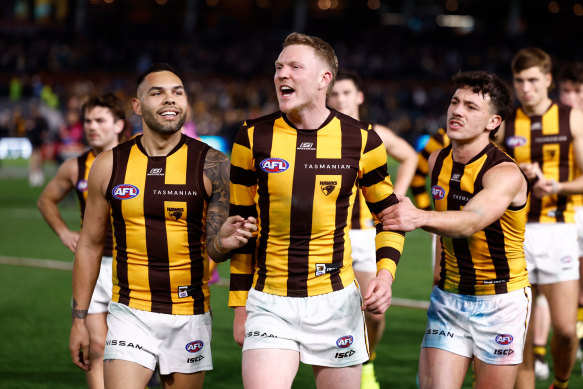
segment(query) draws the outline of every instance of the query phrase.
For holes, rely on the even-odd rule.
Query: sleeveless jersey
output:
[[[234,253],[231,262],[231,290],[229,303],[232,307],[244,305],[249,287],[271,294],[294,297],[312,296],[340,290],[354,281],[352,266],[350,241],[348,237],[352,212],[359,185],[370,209],[375,213],[397,202],[388,176],[386,151],[380,137],[367,125],[333,110],[324,124],[318,130],[297,130],[280,112],[244,123],[235,141],[231,158],[231,214],[258,217],[259,229],[258,238]],[[404,233],[384,231],[378,226],[376,240],[378,269],[384,268],[394,273],[402,250],[404,239]]]
[[[428,160],[430,155],[435,151],[449,145],[450,141],[445,130],[440,128],[437,133],[432,135],[425,146],[418,154],[418,163],[416,171],[411,184],[411,190],[415,204],[418,208],[426,210],[431,210],[431,200],[427,190],[427,178],[429,173]]]
[[[442,250],[440,282],[438,286],[445,291],[469,295],[490,295],[510,292],[528,286],[529,284],[523,245],[527,211],[525,205],[518,207],[509,206],[500,219],[468,238],[459,238],[441,237]],[[437,157],[432,174],[432,193],[436,211],[462,210],[467,202],[482,189],[482,178],[489,169],[503,162],[514,162],[510,157],[496,147],[493,143],[489,143],[482,151],[466,164],[453,162],[451,145],[442,150]]]
[[[90,169],[96,157],[92,150],[88,150],[81,155],[77,157],[78,175],[75,185],[75,190],[79,201],[81,216],[81,223],[83,223],[83,219],[86,206],[87,196],[88,194],[87,189],[88,177]],[[111,257],[113,249],[113,241],[111,225],[109,222],[107,225],[107,229],[104,241],[103,256]]]
[[[210,146],[183,135],[177,146],[166,156],[149,157],[141,143],[142,134],[113,148],[113,170],[106,197],[110,203],[115,245],[113,267],[113,301],[141,310],[169,314],[188,315],[204,313],[210,309],[208,281],[209,277],[205,235],[206,214],[209,198],[204,188],[203,173],[205,158]]]
[[[503,143],[509,155],[515,159],[518,164],[523,163],[538,162],[545,177],[559,181],[565,181],[575,179],[576,167],[573,151],[572,137],[570,125],[570,107],[553,103],[549,109],[541,116],[528,117],[520,108],[516,109],[505,122],[505,131]],[[563,222],[574,223],[573,201],[569,196],[550,195],[539,198],[530,195],[528,221],[546,223]]]

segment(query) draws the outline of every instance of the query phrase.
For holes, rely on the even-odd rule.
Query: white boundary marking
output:
[[[39,259],[15,257],[0,256],[0,264],[18,266],[31,267],[57,270],[72,271],[74,263],[70,262],[46,259]],[[393,297],[391,305],[399,307],[420,309],[427,310],[429,306],[429,302],[427,301],[408,299],[404,298]],[[229,283],[227,279],[222,279],[214,285],[222,287],[228,287]]]

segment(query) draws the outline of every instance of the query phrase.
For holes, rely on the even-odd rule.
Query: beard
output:
[[[149,111],[142,111],[142,118],[149,129],[161,135],[171,135],[179,131],[183,126],[186,119],[186,113],[181,111],[178,115],[178,121],[174,122],[165,122],[161,119],[158,116],[155,112],[153,113]]]

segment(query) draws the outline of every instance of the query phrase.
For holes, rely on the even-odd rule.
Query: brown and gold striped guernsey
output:
[[[445,130],[441,127],[436,134],[432,135],[425,146],[418,154],[418,163],[416,171],[411,183],[411,190],[416,206],[421,209],[427,210],[431,210],[431,200],[427,190],[427,177],[429,173],[428,162],[429,157],[433,152],[449,145],[450,141]]]
[[[445,291],[468,295],[490,295],[510,292],[529,285],[523,246],[526,217],[526,203],[520,207],[509,207],[500,219],[468,238],[457,238],[441,237],[442,250],[440,282],[438,286]],[[493,143],[489,143],[482,151],[466,164],[453,161],[451,144],[438,154],[432,174],[432,192],[436,211],[462,210],[469,200],[482,189],[482,178],[489,169],[503,162],[514,162],[510,157],[496,147]]]
[[[283,296],[302,297],[323,294],[344,288],[355,280],[351,264],[351,247],[348,235],[353,207],[359,185],[370,209],[376,213],[397,201],[388,178],[385,148],[377,134],[367,125],[333,110],[321,128],[314,130],[297,130],[280,112],[244,123],[235,141],[231,158],[231,214],[258,217],[259,229],[258,238],[233,254],[231,261],[231,289],[229,303],[232,307],[245,305],[247,293],[251,286],[260,291]],[[377,268],[385,268],[394,274],[403,246],[404,234],[379,230],[376,237],[377,257]]]
[[[113,170],[107,194],[111,207],[111,216],[114,230],[113,293],[112,300],[140,310],[162,313],[184,315],[200,314],[209,310],[208,265],[205,236],[205,219],[209,199],[204,188],[203,176],[204,162],[209,146],[197,140],[182,135],[180,142],[167,156],[149,157],[142,145],[141,135],[113,148]]]
[[[88,150],[81,155],[77,157],[78,175],[75,185],[75,190],[79,201],[81,217],[81,222],[82,224],[85,210],[88,192],[87,191],[87,186],[89,171],[96,157],[92,150]],[[108,223],[105,239],[104,238],[103,256],[111,257],[113,249],[113,241],[111,225],[112,224]]]
[[[574,179],[576,175],[576,165],[574,157],[570,121],[570,107],[553,103],[547,111],[541,116],[528,117],[520,108],[516,109],[505,122],[505,130],[503,143],[509,155],[515,159],[518,164],[523,163],[538,162],[546,178],[558,181],[565,181]],[[529,205],[528,221],[546,223],[562,222],[573,223],[574,219],[573,203],[571,198],[567,196],[552,195],[541,198],[530,196]]]

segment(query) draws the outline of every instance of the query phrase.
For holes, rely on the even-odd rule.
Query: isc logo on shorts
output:
[[[202,341],[201,340],[197,340],[192,342],[191,342],[186,345],[185,348],[189,353],[195,353],[199,351],[203,348],[204,345]]]
[[[340,348],[346,348],[353,344],[353,338],[351,335],[347,335],[340,338],[336,341],[336,345]]]
[[[286,171],[289,167],[289,163],[286,160],[278,158],[267,158],[262,160],[259,165],[262,170],[268,173],[278,173]]]
[[[445,194],[445,189],[440,186],[436,185],[431,188],[432,194],[433,199],[438,200],[440,200],[444,198]]]
[[[139,195],[139,189],[136,187],[130,184],[120,184],[113,188],[112,193],[113,197],[117,199],[122,200],[131,199]]]
[[[508,345],[512,343],[513,341],[513,336],[509,334],[498,334],[495,339],[498,344],[503,345]]]

